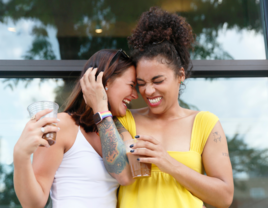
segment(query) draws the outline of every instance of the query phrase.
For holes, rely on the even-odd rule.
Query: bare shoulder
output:
[[[184,108],[183,107],[184,113],[185,111],[186,116],[195,116],[200,112],[202,111],[193,110]]]
[[[75,122],[72,118],[68,113],[62,112],[63,113],[58,113],[57,116],[58,119],[60,119],[59,125],[61,125],[61,127],[68,127],[70,125],[75,125]]]
[[[68,140],[66,140],[66,138],[75,137],[77,133],[78,129],[78,127],[75,123],[75,122],[70,115],[64,112],[57,114],[58,119],[60,119],[60,123],[59,121],[58,126],[60,129],[60,131],[58,133],[57,138],[58,142],[62,143],[63,146],[69,145],[65,143],[67,142],[68,144]]]

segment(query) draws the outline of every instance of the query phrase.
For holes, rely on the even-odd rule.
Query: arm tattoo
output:
[[[104,119],[101,123],[97,125],[99,133],[101,140],[103,159],[104,164],[108,172],[118,174],[122,172],[125,168],[128,163],[124,142],[123,142],[115,125],[111,117],[109,117]]]
[[[118,117],[114,117],[113,119],[116,127],[117,127],[117,129],[123,141],[124,141],[124,137],[122,133],[127,131],[121,123],[117,118]]]
[[[217,144],[218,141],[221,142],[221,134],[220,136],[218,132],[213,132],[214,142],[216,142]]]
[[[229,157],[229,154],[228,153],[224,153],[223,151],[222,155],[228,157]]]

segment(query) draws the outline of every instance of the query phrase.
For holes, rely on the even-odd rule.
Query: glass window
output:
[[[194,59],[265,59],[265,48],[260,5],[260,0],[254,0],[170,0],[126,1],[118,0],[88,1],[80,0],[67,2],[56,0],[50,6],[46,0],[33,1],[23,0],[19,1],[11,0],[1,0],[0,3],[0,59],[55,59],[60,60],[73,59],[88,59],[95,51],[105,48],[122,48],[128,52],[128,47],[126,37],[130,35],[140,15],[151,6],[157,6],[171,12],[176,12],[185,17],[192,26],[193,31],[196,35],[196,43],[192,57]]]
[[[66,99],[73,88],[75,81],[74,79],[32,79],[28,78],[22,79],[6,79],[0,78],[0,93],[2,98],[0,104],[0,208],[13,207],[20,204],[15,194],[13,184],[13,149],[15,144],[19,138],[25,125],[30,119],[27,109],[27,106],[33,102],[47,100],[56,102],[61,106],[61,110],[63,109]]]
[[[214,79],[192,78],[186,81],[186,86],[180,98],[180,103],[183,107],[205,111],[209,111],[218,116],[224,129],[228,142],[229,148],[229,152],[233,168],[235,187],[234,201],[231,208],[240,208],[248,206],[253,207],[266,207],[268,202],[268,144],[267,140],[268,134],[268,78],[224,78]],[[13,176],[13,148],[21,133],[26,123],[30,119],[26,109],[29,104],[35,101],[46,100],[56,101],[62,107],[74,85],[75,80],[57,79],[2,79],[0,81],[0,94],[4,100],[0,104],[0,202],[0,208],[7,205],[19,204],[15,194],[12,180]],[[146,106],[140,95],[138,100],[132,102],[131,108],[137,108]]]
[[[218,116],[225,132],[227,138],[230,158],[232,163],[235,188],[234,199],[231,208],[256,207],[260,208],[267,207],[268,203],[268,114],[268,78],[229,78],[209,79],[199,78],[197,79],[189,79],[186,83],[186,87],[181,96],[182,103],[187,103],[190,107],[204,111],[209,111]]]

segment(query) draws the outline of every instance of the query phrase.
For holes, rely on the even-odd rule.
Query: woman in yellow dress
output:
[[[137,82],[140,94],[149,107],[128,111],[126,115],[115,120],[115,126],[111,119],[104,119],[98,126],[103,148],[109,146],[112,154],[122,148],[123,141],[115,140],[120,134],[123,140],[137,138],[138,142],[131,145],[132,154],[139,155],[139,162],[152,163],[152,173],[150,178],[130,179],[130,185],[120,187],[118,198],[118,208],[202,208],[204,202],[219,208],[229,207],[232,202],[234,189],[232,171],[225,134],[217,116],[209,112],[191,110],[182,108],[178,103],[178,99],[184,80],[188,77],[191,71],[189,49],[194,41],[191,27],[183,17],[166,12],[158,8],[153,7],[147,12],[143,13],[132,35],[128,38],[132,51],[131,55],[136,64]],[[108,110],[107,102],[97,99],[92,99],[95,92],[95,97],[102,97],[103,90],[95,87],[92,81],[92,92],[84,94],[84,98],[89,101],[91,105],[100,110]],[[125,168],[129,168],[128,164],[123,164],[117,174]],[[110,158],[108,153],[106,159]],[[116,154],[112,157],[116,159]]]

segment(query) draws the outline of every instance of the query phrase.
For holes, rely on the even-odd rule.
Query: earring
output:
[[[182,84],[183,84],[182,80],[181,83]]]
[[[105,87],[106,92],[108,89],[108,87]]]

